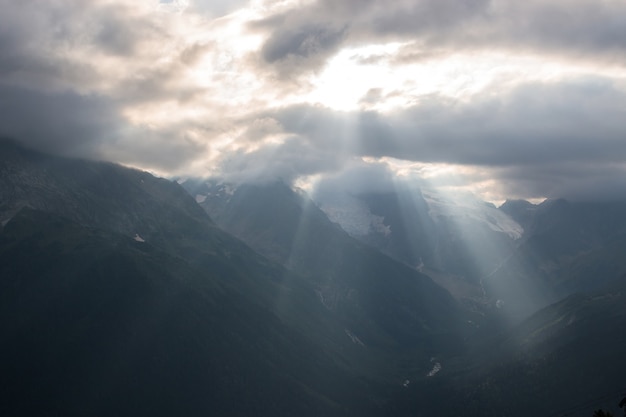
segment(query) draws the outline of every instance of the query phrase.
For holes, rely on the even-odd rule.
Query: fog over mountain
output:
[[[33,1],[3,4],[0,19],[0,134],[35,148],[60,154],[115,161],[165,174],[223,175],[233,180],[280,180],[305,184],[345,173],[357,166],[377,172],[383,164],[392,176],[408,174],[441,187],[471,191],[484,199],[501,202],[508,198],[614,199],[626,192],[624,122],[626,96],[624,26],[626,8],[620,1],[535,1],[516,4],[504,0],[463,2],[412,0],[383,5],[373,1],[213,1],[154,0],[138,3],[121,0],[71,1],[57,2]]]

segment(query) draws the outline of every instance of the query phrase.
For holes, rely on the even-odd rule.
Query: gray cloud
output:
[[[264,60],[269,63],[274,63],[290,57],[305,59],[322,54],[326,55],[338,46],[343,36],[345,30],[319,25],[307,25],[303,27],[275,31],[266,42],[261,50]]]
[[[243,1],[194,1],[183,13],[206,13],[192,16],[151,13],[130,3],[28,0],[20,3],[0,1],[0,135],[13,137],[32,147],[63,154],[108,159],[149,168],[174,171],[215,157],[208,170],[221,170],[232,178],[294,180],[305,175],[340,175],[355,188],[360,181],[380,188],[389,182],[390,169],[381,163],[363,163],[361,157],[391,157],[410,162],[450,164],[469,168],[464,177],[468,183],[484,183],[492,178],[499,193],[519,197],[564,196],[578,199],[613,195],[624,188],[626,94],[622,76],[574,77],[502,87],[496,79],[489,90],[456,100],[442,95],[418,96],[413,106],[381,113],[374,111],[340,112],[307,103],[280,107],[283,94],[293,103],[300,93],[310,93],[309,80],[299,76],[322,69],[330,57],[344,47],[400,41],[406,44],[398,51],[353,57],[353,63],[400,65],[410,62],[424,62],[459,52],[475,53],[496,51],[510,57],[527,54],[562,63],[613,66],[617,75],[626,65],[626,4],[618,1],[573,0],[512,2],[503,0],[400,0],[386,3],[373,0],[320,0],[249,23],[241,30],[264,34],[261,47],[253,52],[221,50],[218,35],[180,37],[184,25],[191,22],[206,31],[219,30],[240,17],[211,20],[247,3]],[[374,105],[400,93],[382,88],[374,82],[364,90],[361,104]],[[209,152],[211,141],[219,141],[221,154]],[[247,85],[258,95],[246,100]],[[445,178],[451,185],[459,178]]]
[[[626,56],[626,28],[622,23],[626,17],[626,4],[617,1],[601,2],[585,0],[571,2],[546,2],[536,0],[527,2],[511,2],[504,15],[500,17],[501,27],[497,30],[505,35],[504,40],[513,44],[526,45],[536,48],[546,49],[553,53],[565,53],[577,56],[581,54],[595,56],[604,60],[616,60],[624,64]]]
[[[626,93],[609,81],[600,79],[583,79],[567,83],[538,83],[521,85],[509,92],[494,97],[487,94],[468,102],[456,102],[448,98],[431,97],[430,101],[408,109],[388,114],[369,112],[340,113],[318,106],[298,105],[280,109],[273,113],[263,113],[262,118],[274,120],[274,128],[292,136],[288,143],[289,152],[274,144],[271,153],[287,156],[290,162],[288,178],[325,172],[359,157],[391,157],[407,161],[461,165],[486,171],[495,180],[501,180],[507,185],[502,193],[530,197],[567,195],[581,199],[583,194],[597,195],[610,190],[610,186],[598,188],[598,183],[620,185],[625,173],[621,165],[626,159],[626,142],[624,138],[624,121],[626,117]],[[273,167],[277,172],[287,164],[280,163]],[[261,152],[252,154],[260,159]],[[328,156],[328,149],[333,149],[332,155]]]
[[[333,194],[341,194],[347,191],[354,196],[361,194],[373,192],[388,192],[394,189],[397,183],[394,174],[387,164],[383,163],[367,163],[357,160],[353,160],[343,166],[341,170],[325,176],[316,182],[313,192],[313,197],[322,199]]]
[[[383,3],[371,0],[354,0],[338,2],[329,0],[320,0],[307,6],[269,17],[253,25],[270,31],[270,35],[263,47],[261,53],[264,61],[275,65],[280,72],[315,70],[323,63],[322,59],[332,55],[341,45],[360,44],[367,40],[381,40],[394,37],[404,38],[417,36],[421,34],[430,37],[444,33],[481,13],[489,0],[467,0],[463,2],[447,0],[397,1],[390,3]],[[284,62],[285,58],[300,58],[297,66]]]
[[[586,162],[556,162],[552,164],[529,168],[524,166],[501,167],[490,172],[491,177],[500,181],[503,194],[512,197],[527,198],[531,197],[564,198],[576,201],[601,200],[623,200],[626,195],[626,165],[622,163],[600,164],[591,161]]]
[[[394,57],[397,63],[432,56],[433,52],[440,54],[462,51],[499,50],[555,56],[625,64],[626,57],[626,4],[617,1],[603,2],[584,0],[549,2],[538,0],[515,2],[503,0],[406,0],[383,3],[371,0],[353,0],[338,2],[330,0],[319,0],[305,7],[292,9],[256,23],[271,33],[262,51],[264,59],[283,70],[281,58],[289,54],[308,56],[305,40],[311,39],[316,55],[324,57],[331,55],[341,46],[357,46],[369,42],[401,41],[414,43],[411,48],[406,48],[401,55]],[[316,70],[321,62],[312,60],[310,66],[302,65],[294,69],[299,71]]]
[[[206,148],[188,137],[187,130],[199,127],[180,124],[161,129],[144,126],[133,126],[123,113],[126,106],[161,99],[185,100],[197,91],[170,85],[177,77],[180,66],[190,59],[188,49],[183,48],[178,58],[164,65],[156,65],[151,61],[149,67],[139,73],[125,72],[120,67],[102,68],[101,56],[111,56],[130,67],[137,64],[142,43],[169,36],[166,31],[158,30],[154,21],[141,17],[126,6],[95,2],[89,4],[76,0],[58,3],[31,1],[8,5],[0,4],[4,12],[0,16],[0,136],[12,138],[30,147],[62,155],[111,160],[159,170],[172,170],[180,167],[197,157],[200,150],[206,155]],[[110,69],[121,74],[109,74]]]
[[[221,175],[231,182],[263,182],[279,180],[291,183],[300,177],[316,174],[321,172],[328,173],[340,169],[345,161],[334,153],[332,149],[313,149],[310,144],[298,137],[292,137],[279,144],[270,144],[253,151],[246,151],[240,150],[229,152],[222,160],[220,166]]]
[[[148,127],[133,127],[120,115],[117,103],[105,97],[93,95],[81,95],[69,92],[57,93],[40,92],[0,85],[0,136],[17,140],[28,147],[59,155],[109,160],[161,170],[178,170],[200,155],[206,153],[205,147],[188,137],[185,133],[187,126],[179,126],[164,130],[155,130]]]
[[[322,149],[334,142],[337,148],[348,143],[354,155],[379,157],[388,156],[406,160],[492,166],[516,164],[537,165],[563,160],[616,162],[626,160],[626,143],[623,139],[623,121],[626,114],[626,94],[607,80],[581,80],[577,82],[550,84],[537,83],[519,86],[509,93],[492,97],[488,95],[475,97],[471,102],[458,102],[452,99],[433,96],[430,100],[408,109],[385,115],[373,112],[337,113],[328,109],[312,106],[296,106],[282,109],[274,116],[287,132],[301,135]]]
[[[205,145],[193,138],[187,133],[186,127],[178,126],[173,126],[167,129],[152,129],[148,127],[128,127],[126,131],[119,132],[117,136],[109,140],[107,144],[100,149],[100,154],[102,158],[137,166],[172,172],[189,172],[189,164],[198,159],[198,155],[206,156],[208,152]]]
[[[69,93],[54,93],[36,92],[21,88],[0,86],[0,135],[18,140],[30,147],[58,154],[78,156],[93,156],[102,144],[115,130],[122,123],[114,107],[106,98],[94,96],[85,96]]]

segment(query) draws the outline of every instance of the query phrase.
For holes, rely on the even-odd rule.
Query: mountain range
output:
[[[521,201],[508,201],[499,208],[470,196],[443,195],[436,190],[401,188],[387,193],[310,195],[279,181],[261,184],[231,184],[219,179],[169,180],[110,163],[63,158],[25,149],[9,141],[0,141],[0,332],[0,412],[4,415],[78,416],[89,415],[322,415],[335,416],[498,415],[589,415],[597,407],[616,408],[626,364],[621,358],[626,324],[625,203],[549,201],[537,205]]]

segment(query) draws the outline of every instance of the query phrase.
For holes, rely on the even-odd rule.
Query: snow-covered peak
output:
[[[422,190],[422,195],[428,206],[428,216],[436,222],[438,222],[444,218],[451,219],[459,223],[478,222],[485,225],[494,231],[504,233],[514,239],[520,239],[525,229],[505,213],[498,209],[493,205],[480,200],[471,194],[467,193],[449,194],[444,195],[435,190],[428,190]]]
[[[353,236],[364,236],[374,231],[387,236],[391,231],[389,226],[385,225],[383,217],[372,214],[366,204],[357,198],[346,193],[334,195],[330,198],[318,202],[319,206],[323,210],[330,220],[338,224],[349,234]]]

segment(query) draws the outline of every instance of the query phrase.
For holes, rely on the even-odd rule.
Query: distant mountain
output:
[[[184,185],[219,226],[243,240],[256,250],[304,276],[315,287],[322,304],[336,315],[358,342],[371,347],[384,347],[411,351],[412,360],[427,367],[431,356],[458,352],[463,349],[459,338],[466,325],[462,325],[462,314],[452,297],[428,277],[405,265],[356,240],[335,224],[304,194],[298,194],[281,182],[262,185],[243,184],[237,187],[215,181],[186,181]]]
[[[540,308],[576,292],[597,291],[626,272],[626,201],[606,202],[571,202],[564,200],[549,200],[537,206],[522,202],[504,204],[502,209],[525,224],[525,231],[519,247],[491,274],[484,278],[483,283],[488,295],[502,300],[511,315],[518,317],[526,316]]]
[[[315,192],[314,199],[332,220],[342,225],[353,237],[378,248],[391,256],[416,268],[425,268],[443,273],[456,275],[466,281],[477,284],[481,277],[495,269],[504,256],[510,253],[523,233],[523,228],[505,213],[469,194],[447,195],[432,189],[420,189],[398,184],[393,192],[372,192],[353,195],[343,191]]]
[[[479,326],[495,307],[495,301],[486,297],[481,280],[499,267],[502,262],[510,256],[521,241],[524,230],[513,218],[493,205],[466,193],[444,193],[432,188],[421,188],[399,181],[392,190],[354,193],[347,190],[325,186],[313,192],[313,199],[330,219],[340,225],[354,238],[425,274],[450,292],[470,316],[472,323]]]
[[[524,232],[528,230],[532,223],[538,208],[538,206],[525,200],[506,200],[498,209],[507,214],[524,228]]]
[[[626,344],[626,276],[622,276],[607,290],[588,295],[573,295],[536,313],[518,327],[511,330],[498,349],[493,350],[472,390],[466,390],[467,397],[473,400],[466,405],[468,414],[493,415],[502,415],[502,410],[507,410],[509,416],[549,415],[590,416],[595,409],[603,408],[619,415],[618,401],[624,396],[626,363],[623,358],[623,348]]]

